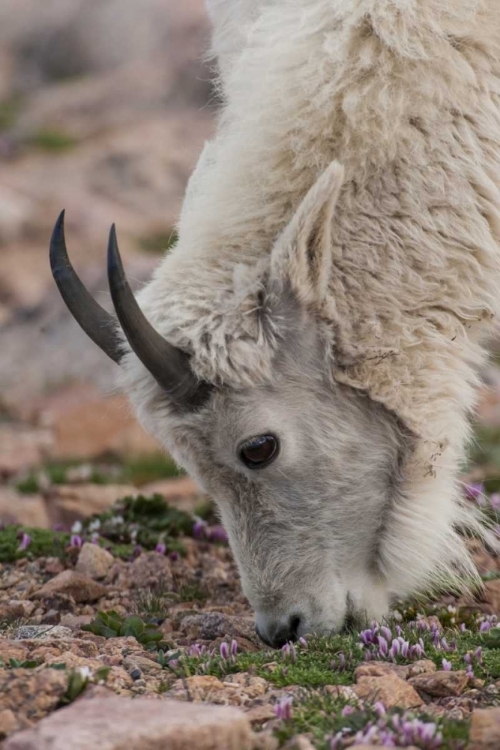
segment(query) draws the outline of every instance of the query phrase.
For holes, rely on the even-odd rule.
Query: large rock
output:
[[[68,676],[64,671],[52,669],[45,669],[38,671],[27,669],[13,669],[11,670],[0,670],[0,712],[11,711],[15,716],[20,726],[24,727],[28,726],[34,721],[42,718],[51,711],[57,708],[68,687]],[[4,714],[4,720],[9,720],[9,714]]]
[[[138,455],[159,451],[158,443],[146,434],[133,415],[126,399],[121,396],[105,397],[93,395],[89,391],[87,397],[81,396],[79,402],[68,403],[64,409],[60,400],[57,406],[53,403],[44,413],[44,422],[52,427],[54,434],[53,454],[55,458],[82,458],[89,459],[111,453],[122,455]]]
[[[478,709],[474,710],[472,715],[469,738],[468,750],[498,750],[500,747],[500,707],[492,707],[494,708]]]
[[[445,670],[441,670],[433,673],[423,674],[410,678],[409,683],[416,689],[433,697],[441,697],[458,696],[465,690],[468,684],[469,678],[467,674],[464,670],[449,671]]]
[[[106,587],[79,573],[71,570],[65,570],[43,585],[39,590],[32,594],[32,598],[39,599],[48,599],[52,597],[63,596],[70,596],[78,603],[95,601],[108,593]]]
[[[421,698],[414,688],[405,681],[392,672],[376,677],[364,676],[360,676],[357,683],[353,688],[354,691],[359,698],[373,702],[380,701],[388,708],[395,707],[407,709],[414,708],[420,706],[423,702]]]
[[[27,526],[42,528],[50,528],[50,522],[48,513],[44,499],[38,495],[24,495],[11,488],[4,486],[0,488],[0,523],[10,524],[11,523],[21,524]]]
[[[0,427],[0,475],[8,476],[40,464],[48,456],[53,444],[52,433],[46,429],[36,429],[16,424],[5,424]]]
[[[187,750],[251,750],[253,742],[250,725],[244,714],[236,708],[176,702],[167,700],[157,701],[108,697],[98,699],[82,700],[55,713],[38,724],[35,728],[21,732],[6,741],[4,750],[87,750],[92,746],[104,750]]]

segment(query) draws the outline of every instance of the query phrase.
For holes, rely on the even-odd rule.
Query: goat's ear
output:
[[[305,196],[292,218],[277,240],[271,256],[271,281],[283,285],[290,285],[299,300],[307,304],[321,304],[326,296],[331,267],[332,247],[331,227],[333,215],[343,182],[344,168],[335,160],[321,175]]]

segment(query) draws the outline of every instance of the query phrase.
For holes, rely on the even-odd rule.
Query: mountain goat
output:
[[[500,13],[494,0],[214,0],[209,3],[223,105],[215,138],[204,148],[189,184],[179,223],[179,244],[161,263],[151,282],[134,299],[123,273],[114,228],[109,239],[108,268],[111,292],[119,324],[90,298],[72,269],[65,250],[62,215],[55,228],[50,249],[54,275],[66,303],[81,326],[121,367],[122,379],[140,420],[216,500],[240,571],[243,589],[256,613],[256,627],[263,640],[275,647],[309,632],[326,633],[340,629],[350,616],[384,617],[392,599],[446,582],[477,582],[477,575],[457,528],[476,522],[461,502],[457,477],[469,433],[468,415],[474,404],[478,366],[485,361],[485,344],[500,308]]]

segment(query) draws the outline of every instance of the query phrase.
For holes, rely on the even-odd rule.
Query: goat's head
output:
[[[150,325],[137,303],[124,276],[113,228],[110,237],[108,256],[109,284],[118,320],[125,336],[118,336],[116,322],[87,293],[71,267],[65,248],[62,216],[56,225],[50,249],[53,274],[67,305],[84,330],[110,357],[124,366],[130,394],[141,419],[216,500],[240,570],[244,592],[256,611],[257,632],[274,647],[308,632],[324,633],[341,628],[350,612],[366,613],[370,617],[382,616],[387,606],[387,593],[378,556],[384,542],[385,524],[397,487],[400,455],[406,441],[395,417],[365,395],[336,383],[331,373],[335,347],[328,297],[332,244],[330,235],[333,211],[342,184],[342,169],[333,163],[317,181],[274,246],[260,285],[262,297],[256,306],[265,339],[272,342],[268,376],[251,385],[201,381],[195,374],[195,352],[186,353],[170,343]]]

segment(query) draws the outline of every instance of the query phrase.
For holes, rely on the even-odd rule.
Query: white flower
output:
[[[101,522],[100,519],[96,519],[89,523],[88,529],[90,533],[91,533],[95,532],[99,530],[101,526]]]
[[[83,526],[81,521],[77,520],[78,521],[75,521],[71,528],[71,532],[74,534],[80,534],[83,529]]]
[[[87,680],[91,678],[92,677],[92,673],[90,667],[86,666],[83,666],[78,668],[78,670],[82,678]]]

